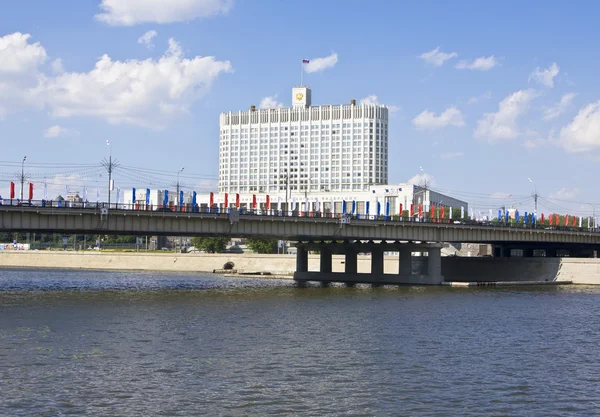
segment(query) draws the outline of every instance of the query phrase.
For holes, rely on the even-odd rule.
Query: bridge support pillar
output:
[[[347,247],[345,250],[345,274],[357,274],[357,255],[358,253],[355,247]]]
[[[379,276],[384,274],[384,252],[382,248],[375,246],[371,250],[371,274],[374,276]]]
[[[332,250],[323,244],[320,249],[320,272],[323,273],[331,273],[332,271]]]
[[[440,284],[443,282],[443,278],[441,268],[441,247],[429,247],[428,250],[428,270],[427,274],[431,283],[435,283]]]
[[[402,276],[408,276],[412,275],[412,253],[410,248],[400,247],[399,250],[399,274]]]
[[[298,246],[297,249],[296,271],[301,273],[306,272],[308,272],[308,250],[303,246]]]

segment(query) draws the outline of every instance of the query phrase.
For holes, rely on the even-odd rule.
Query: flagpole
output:
[[[303,71],[304,63],[305,62],[301,61],[301,81],[300,85],[302,88],[303,84]]]

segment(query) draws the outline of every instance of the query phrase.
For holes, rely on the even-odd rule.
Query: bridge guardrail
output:
[[[240,219],[249,217],[264,218],[280,217],[320,221],[334,220],[342,225],[349,224],[363,224],[368,222],[391,223],[395,225],[408,224],[412,226],[425,225],[429,226],[433,225],[447,227],[484,227],[508,229],[526,229],[565,232],[573,232],[600,233],[600,228],[571,226],[549,225],[547,220],[543,223],[536,221],[535,223],[486,221],[480,221],[468,219],[430,218],[354,214],[346,213],[314,212],[290,211],[286,212],[274,209],[268,210],[250,210],[242,208],[238,209],[231,208],[230,210],[235,210]],[[0,204],[0,210],[11,210],[33,211],[50,214],[67,211],[78,214],[94,211],[98,214],[142,212],[152,215],[208,215],[229,218],[229,210],[224,210],[217,207],[210,208],[197,206],[193,207],[189,204],[180,207],[174,206],[165,207],[161,205],[129,204],[113,203],[109,205],[105,202],[75,202],[44,200],[35,200],[20,202],[16,200],[2,200]]]

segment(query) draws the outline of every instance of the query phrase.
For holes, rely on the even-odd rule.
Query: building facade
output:
[[[388,108],[382,105],[357,104],[353,99],[349,105],[334,105],[312,106],[311,90],[307,87],[294,87],[292,93],[292,108],[257,109],[252,105],[249,111],[221,113],[220,119],[219,192],[224,193],[305,193],[323,192],[366,191],[373,185],[388,183]]]

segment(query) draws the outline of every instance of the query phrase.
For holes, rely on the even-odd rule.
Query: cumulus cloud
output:
[[[359,100],[359,104],[372,105],[381,105],[377,96],[375,95],[370,95],[368,96],[363,98]],[[391,105],[386,105],[386,106],[391,114],[393,114],[399,111],[400,107],[399,106]]]
[[[450,107],[443,112],[437,117],[434,112],[426,110],[422,112],[413,119],[412,122],[415,127],[420,130],[441,128],[449,125],[459,127],[466,125],[463,120],[461,111],[454,107]]]
[[[38,42],[34,43],[29,42],[31,35],[17,32],[0,37],[0,119],[9,113],[28,107],[42,108],[43,104],[37,97],[37,87],[45,79],[38,69],[46,62],[48,57],[46,51]]]
[[[546,109],[543,116],[544,120],[551,120],[561,115],[571,104],[576,95],[575,93],[565,93],[561,98],[560,102],[551,107]]]
[[[459,158],[464,156],[464,154],[462,151],[458,151],[456,152],[452,152],[440,154],[440,158],[446,160]]]
[[[440,51],[440,47],[439,46],[431,51],[423,53],[418,57],[430,65],[438,67],[442,66],[445,62],[445,61],[449,60],[458,56],[456,52],[449,53],[445,53]]]
[[[470,97],[467,101],[467,104],[475,104],[481,101],[491,99],[491,91],[489,91],[479,96]]]
[[[550,88],[554,88],[554,79],[559,73],[559,67],[555,62],[551,66],[543,70],[538,67],[531,73],[529,77],[529,81],[532,81]]]
[[[563,200],[572,200],[576,198],[581,194],[581,190],[577,188],[562,188],[552,193],[548,196],[548,199]]]
[[[0,49],[0,117],[10,109],[14,110],[20,107],[47,107],[52,117],[88,116],[100,118],[112,123],[125,123],[154,128],[162,128],[174,117],[188,112],[192,104],[210,89],[211,85],[219,75],[232,71],[232,65],[227,61],[218,61],[212,56],[184,58],[180,45],[170,38],[168,50],[158,59],[114,61],[106,54],[100,58],[93,69],[87,72],[66,72],[56,76],[47,76],[39,69],[46,55],[42,46],[27,43],[28,35],[18,36],[9,35],[9,40],[16,39],[18,47]],[[5,82],[7,67],[13,74],[9,82]],[[14,74],[15,68],[20,68],[23,72]],[[7,42],[5,36],[0,41]],[[29,60],[23,59],[29,55]]]
[[[463,60],[456,64],[455,68],[460,69],[487,71],[500,64],[493,54],[492,56],[486,57],[482,57],[474,59],[473,61]]]
[[[435,178],[432,176],[426,173],[419,173],[421,174],[417,174],[410,178],[407,182],[408,184],[420,186],[426,184],[430,187],[434,182]]]
[[[325,57],[315,58],[310,59],[308,64],[304,64],[304,70],[308,73],[320,72],[327,69],[332,68],[337,64],[338,60],[338,54],[334,52],[330,55]]]
[[[150,30],[145,33],[139,38],[138,39],[138,44],[142,44],[143,45],[148,49],[153,49],[154,45],[153,42],[153,38],[157,37],[157,32],[154,30]]]
[[[279,108],[284,107],[283,103],[277,101],[277,95],[273,95],[275,96],[268,96],[262,99],[259,104],[259,108],[263,109],[274,108]]]
[[[64,137],[75,136],[79,135],[79,132],[75,130],[63,127],[59,125],[53,125],[45,130],[44,137],[49,138]]]
[[[531,90],[520,90],[508,96],[500,102],[498,112],[494,113],[486,113],[482,119],[478,121],[474,134],[475,137],[485,138],[491,141],[511,139],[516,138],[519,134],[519,130],[517,124],[517,119],[527,111],[529,104],[534,97],[534,92]]]
[[[61,74],[65,72],[62,62],[63,61],[59,58],[57,59],[55,59],[51,64],[51,68],[53,73],[56,74]]]
[[[600,148],[600,101],[590,104],[583,108],[579,112],[570,123],[561,129],[560,136],[560,141],[562,145],[568,152],[575,153],[594,151]]]
[[[160,24],[176,22],[190,21],[228,13],[233,5],[233,0],[126,0],[102,0],[100,7],[103,12],[96,15],[96,19],[107,24],[115,26],[131,26],[143,23],[156,23]]]

